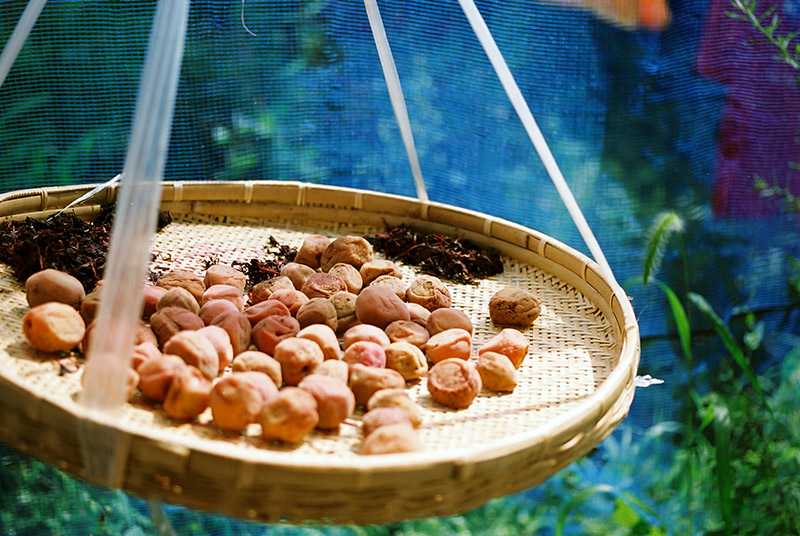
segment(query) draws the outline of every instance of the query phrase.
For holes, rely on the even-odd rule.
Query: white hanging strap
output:
[[[122,174],[118,174],[111,179],[103,183],[96,186],[86,193],[77,198],[56,213],[56,216],[92,198],[96,195],[120,181]]]
[[[142,74],[110,241],[96,325],[93,329],[83,379],[84,386],[79,400],[90,419],[82,419],[79,435],[88,477],[94,482],[116,487],[119,483],[119,450],[126,447],[119,442],[113,426],[115,410],[122,407],[127,397],[127,381],[136,329],[141,318],[143,299],[142,289],[145,282],[151,254],[151,244],[155,231],[161,194],[161,183],[166,157],[188,18],[189,0],[159,0],[149,41],[147,55]]]
[[[41,12],[47,0],[30,0],[20,18],[0,57],[0,87],[2,85]]]
[[[376,0],[365,0],[365,5],[370,24],[378,51],[391,102],[406,150],[415,184],[417,196],[421,201],[427,201],[428,197],[416,151],[405,101],[400,82]]]
[[[473,0],[458,0],[477,37],[482,45],[508,96],[523,124],[563,202],[595,260],[603,272],[611,281],[615,280],[611,269],[596,239],[584,217],[555,160],[536,122],[494,39]]]

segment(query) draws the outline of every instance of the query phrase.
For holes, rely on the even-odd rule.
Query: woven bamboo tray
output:
[[[477,243],[501,251],[506,271],[474,286],[449,283],[454,306],[466,310],[474,323],[473,348],[478,347],[500,330],[488,319],[488,299],[503,286],[525,287],[539,296],[544,306],[539,320],[525,331],[531,342],[530,353],[518,372],[519,385],[513,393],[501,396],[484,392],[467,410],[447,410],[429,401],[424,381],[408,390],[422,407],[425,419],[420,431],[424,449],[418,453],[377,456],[359,455],[359,414],[348,420],[337,433],[315,433],[299,447],[289,448],[267,444],[258,437],[258,424],[243,434],[222,433],[211,424],[170,422],[158,409],[130,403],[112,418],[96,419],[75,402],[80,388],[79,373],[64,373],[54,357],[34,352],[22,335],[21,318],[27,308],[22,285],[4,265],[0,270],[0,440],[71,474],[89,480],[81,453],[79,426],[91,425],[105,435],[118,454],[110,485],[146,497],[246,519],[295,522],[308,521],[366,524],[459,513],[497,497],[533,487],[580,457],[609,435],[626,415],[632,401],[639,356],[638,328],[631,305],[620,287],[602,277],[595,262],[544,234],[509,222],[459,208],[367,191],[287,182],[188,182],[163,185],[162,208],[171,211],[175,220],[154,238],[157,267],[190,268],[202,273],[204,260],[214,257],[225,263],[253,258],[273,236],[280,242],[298,246],[307,233],[372,235],[388,225],[407,223],[425,230],[461,235]],[[13,192],[0,196],[0,218],[46,217],[90,189],[76,186]],[[114,200],[117,190],[112,188],[75,212],[90,217],[99,211],[100,204]],[[404,277],[411,279],[415,268],[403,265]],[[78,368],[83,364],[76,357],[71,364]]]

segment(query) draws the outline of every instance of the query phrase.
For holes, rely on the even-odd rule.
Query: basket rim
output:
[[[544,233],[504,219],[448,204],[362,189],[312,184],[303,182],[258,180],[254,181],[187,181],[165,182],[162,187],[162,206],[188,203],[202,212],[204,204],[211,202],[196,193],[216,189],[227,193],[215,197],[215,201],[256,203],[261,201],[262,191],[279,191],[282,197],[276,204],[286,207],[315,206],[308,200],[322,196],[333,209],[345,207],[358,210],[390,200],[401,202],[407,218],[446,225],[459,224],[466,218],[471,231],[491,239],[504,240],[492,234],[498,229],[524,236],[524,244],[510,244],[532,250],[530,236],[536,240],[535,252],[544,256],[557,254],[575,259],[582,273],[567,268],[589,288],[597,280],[610,289],[610,294],[596,293],[609,303],[604,304],[619,326],[619,360],[605,379],[577,405],[544,424],[514,433],[481,449],[470,445],[452,449],[340,459],[324,455],[299,457],[293,453],[270,449],[243,449],[238,446],[199,437],[177,437],[164,430],[142,430],[135,425],[114,420],[114,412],[98,412],[71,400],[68,404],[54,396],[37,397],[40,403],[54,404],[77,420],[106,425],[125,434],[128,441],[138,438],[169,443],[189,450],[188,456],[195,452],[226,458],[245,464],[273,466],[306,472],[316,472],[323,469],[329,473],[345,472],[360,473],[382,470],[387,472],[421,470],[434,466],[451,466],[454,474],[488,460],[543,447],[568,448],[590,428],[596,425],[613,410],[622,411],[619,421],[626,414],[634,392],[634,381],[639,359],[639,329],[632,305],[616,280],[609,281],[595,261],[583,253]],[[26,189],[0,194],[0,208],[10,201],[16,202],[17,214],[7,214],[0,209],[0,220],[29,213],[45,214],[63,208],[69,201],[90,190],[95,185],[69,185]],[[100,200],[93,200],[88,210],[96,210],[100,203],[114,201],[119,185],[100,194]],[[10,380],[20,388],[27,391],[23,382],[7,376],[3,380]],[[343,201],[330,194],[346,193]]]
[[[493,447],[490,451],[521,450],[536,445],[544,437],[556,436],[557,432],[569,429],[575,418],[575,414],[585,414],[582,405],[602,406],[601,402],[609,397],[610,391],[623,387],[634,380],[633,367],[635,355],[627,350],[638,346],[639,332],[632,306],[623,290],[614,280],[611,286],[627,320],[633,320],[630,324],[626,323],[626,332],[623,339],[619,362],[604,381],[578,407],[566,412],[546,425],[538,427],[534,433],[527,431],[517,433]],[[355,188],[312,184],[295,181],[254,180],[250,181],[164,181],[163,188],[191,186],[206,188],[230,185],[252,184],[273,185],[298,188],[298,200],[303,201],[303,191],[310,188],[333,191],[349,191],[356,195],[366,193],[381,197],[407,200],[418,203],[423,207],[433,206],[449,209],[517,227],[526,232],[546,237],[548,243],[583,261],[588,267],[592,267],[600,277],[604,279],[597,263],[582,252],[544,233],[501,218],[435,201],[423,201],[405,196]],[[463,455],[453,456],[454,450],[443,453],[420,452],[359,458],[359,468],[402,466],[418,464],[437,464],[455,458],[461,463],[469,463],[483,459],[487,454],[467,447],[455,450]],[[92,189],[94,185],[68,185],[62,186],[35,188],[11,192],[0,195],[0,204],[7,200],[39,196],[42,200],[42,212],[64,208],[61,206],[48,206],[47,201],[53,199],[52,193],[75,194],[75,198]],[[248,452],[247,457],[258,463],[278,463],[282,465],[294,465],[291,453],[265,449]],[[102,414],[76,403],[69,410],[75,417],[103,421]],[[305,467],[311,465],[328,468],[349,468],[353,461],[327,460],[320,459],[313,463],[307,461],[295,465]],[[114,423],[114,426],[136,436],[137,428]],[[197,444],[192,439],[185,446],[205,451],[204,442]],[[115,198],[119,185],[113,185],[108,197],[109,201]],[[597,411],[597,421],[602,415],[603,411]],[[421,208],[423,214],[427,212],[427,208]]]

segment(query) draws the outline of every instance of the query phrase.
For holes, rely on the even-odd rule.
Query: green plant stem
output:
[[[664,293],[668,302],[684,356],[687,374],[687,398],[685,439],[685,446],[687,455],[686,462],[686,501],[688,529],[688,534],[693,534],[693,523],[692,514],[694,497],[693,492],[694,485],[693,476],[693,454],[695,445],[694,438],[694,422],[693,415],[699,408],[693,388],[693,353],[691,347],[691,327],[686,309],[677,294],[667,285],[656,279],[652,280]]]
[[[797,34],[796,32],[783,36],[779,35],[776,38],[775,30],[781,21],[779,17],[773,14],[775,8],[770,8],[760,16],[755,13],[756,1],[747,2],[743,0],[732,0],[732,5],[738,9],[743,15],[732,13],[730,15],[736,18],[749,21],[767,40],[771,44],[777,48],[780,54],[780,58],[786,63],[796,70],[800,70],[800,62],[797,55],[790,53],[788,49],[791,42]],[[767,26],[763,25],[762,21],[771,16],[770,22]]]
[[[694,444],[694,413],[698,408],[695,402],[696,395],[693,385],[693,353],[689,350],[686,354],[686,387],[687,399],[686,403],[687,417],[686,429],[687,475],[687,510],[688,534],[693,534],[693,519],[692,512],[694,483],[693,478]],[[683,284],[681,303],[688,304],[689,278],[688,259],[684,237],[681,232],[680,237],[680,252],[682,264]],[[686,314],[686,321],[689,327],[689,338],[691,334],[691,309],[685,308]],[[687,348],[691,343],[687,341]]]

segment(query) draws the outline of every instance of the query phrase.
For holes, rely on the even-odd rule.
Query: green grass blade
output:
[[[660,281],[654,279],[653,281],[664,293],[668,301],[679,338],[682,350],[689,366],[691,366],[693,359],[691,347],[691,330],[690,325],[686,311],[676,293],[668,286]]]
[[[645,257],[643,275],[643,285],[647,285],[653,273],[657,271],[661,264],[668,239],[672,234],[683,230],[683,221],[675,212],[668,212],[660,214],[648,231],[649,239]]]
[[[555,529],[554,536],[563,536],[567,519],[572,510],[594,495],[602,493],[614,493],[615,487],[605,484],[597,484],[581,490],[572,497],[564,506],[559,513]]]
[[[716,473],[720,510],[723,518],[725,534],[729,536],[733,536],[733,508],[732,485],[733,478],[731,460],[731,423],[729,409],[720,401],[715,401],[714,406],[714,427],[715,445]]]
[[[621,492],[619,496],[627,502],[627,503],[636,507],[642,512],[659,522],[663,527],[667,526],[664,519],[663,520],[656,510],[635,495],[629,492]]]
[[[654,283],[662,290],[667,298],[679,338],[680,344],[686,360],[687,380],[686,387],[689,398],[697,409],[703,407],[699,403],[698,398],[692,384],[693,366],[693,356],[691,348],[691,326],[686,310],[675,292],[666,284],[654,279]],[[694,428],[692,411],[687,411],[686,436],[686,450],[688,455],[686,461],[686,495],[687,517],[689,525],[689,533],[693,532],[692,519],[693,491],[693,466]]]
[[[728,352],[737,364],[742,370],[761,398],[769,410],[769,408],[763,390],[759,381],[751,367],[741,347],[726,324],[713,309],[705,298],[695,293],[688,293],[689,300],[709,319]]]
[[[629,505],[633,506],[657,521],[664,527],[666,527],[665,521],[659,516],[655,509],[650,506],[633,494],[629,492],[623,491],[611,485],[605,484],[596,484],[583,489],[574,495],[564,506],[559,513],[555,529],[554,536],[563,536],[568,516],[575,508],[586,501],[594,495],[603,494],[609,495],[625,502]]]

